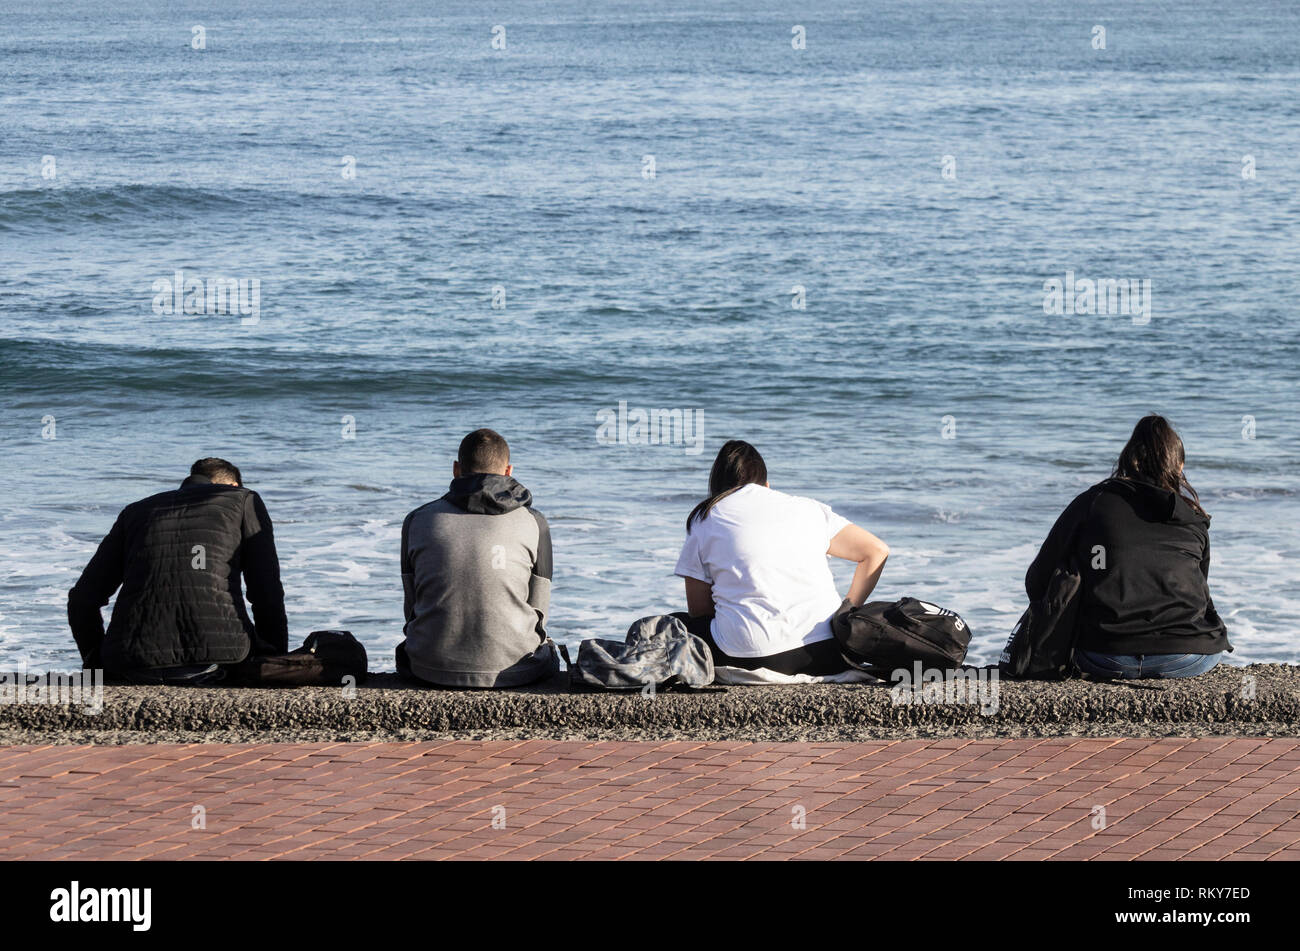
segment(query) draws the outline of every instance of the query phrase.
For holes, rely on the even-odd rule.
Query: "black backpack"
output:
[[[1073,660],[1077,631],[1078,612],[1083,580],[1081,568],[1075,551],[1081,526],[1090,518],[1100,492],[1096,492],[1090,502],[1086,517],[1072,532],[1066,544],[1067,557],[1055,567],[1042,597],[1030,604],[1015,626],[999,660],[999,671],[1007,677],[1026,679],[1065,679],[1077,672]]]
[[[327,630],[311,632],[301,647],[286,654],[250,657],[231,668],[230,683],[246,686],[343,686],[345,677],[353,677],[357,684],[364,682],[368,671],[368,657],[364,646],[348,631]]]
[[[925,668],[944,669],[960,668],[964,661],[971,636],[970,628],[958,614],[908,596],[895,602],[871,602],[854,609],[846,599],[832,618],[831,626],[846,661],[856,668],[879,674],[899,669],[909,669],[919,660]]]
[[[1011,678],[1034,679],[1065,679],[1074,673],[1073,658],[1082,575],[1076,558],[1072,556],[1065,563],[1055,568],[1042,598],[1030,604],[1015,626],[999,660],[1000,673]]]

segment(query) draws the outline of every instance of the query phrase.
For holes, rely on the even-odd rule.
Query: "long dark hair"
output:
[[[686,524],[688,535],[693,524],[704,519],[715,505],[722,499],[748,484],[765,484],[768,480],[766,465],[758,450],[743,440],[730,440],[721,447],[711,469],[709,481],[709,497],[697,505],[688,516]]]
[[[1182,473],[1185,457],[1183,442],[1167,419],[1157,414],[1152,414],[1140,419],[1120,455],[1112,473],[1113,477],[1148,482],[1182,496],[1199,516],[1208,517],[1200,503],[1199,496]]]

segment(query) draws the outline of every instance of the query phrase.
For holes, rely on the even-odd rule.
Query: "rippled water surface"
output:
[[[1211,585],[1241,660],[1297,660],[1300,325],[1300,7],[1276,0],[1230,9],[1214,3],[802,3],[797,18],[777,4],[444,4],[424,15],[404,3],[231,5],[205,20],[167,5],[76,3],[49,10],[0,1],[0,422],[7,478],[0,499],[0,663],[67,667],[77,658],[65,625],[65,593],[124,503],[175,485],[199,455],[234,459],[276,519],[292,634],[343,626],[362,636],[382,669],[400,637],[399,529],[406,511],[444,491],[459,436],[481,425],[500,429],[555,535],[554,633],[562,639],[620,635],[632,618],[682,606],[681,581],[671,575],[687,512],[704,492],[711,455],[725,438],[746,437],[765,453],[774,487],[819,498],[888,540],[894,552],[877,596],[921,595],[964,613],[974,629],[973,660],[992,661],[1024,604],[1023,572],[1060,508],[1108,470],[1136,418],[1152,409],[1170,415],[1188,443],[1188,473],[1214,517]],[[154,313],[154,283],[176,273],[259,281],[258,320]],[[702,412],[704,445],[604,445],[596,439],[597,413],[619,405]],[[1044,281],[1082,278],[1151,281],[1151,316],[1043,313]],[[806,27],[807,49],[792,49],[792,26]],[[1092,49],[1096,24],[1107,27],[1107,49]],[[191,48],[194,25],[205,27],[206,50]],[[493,26],[505,26],[506,49],[492,49]]]

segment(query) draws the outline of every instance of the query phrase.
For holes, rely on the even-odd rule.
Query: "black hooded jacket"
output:
[[[1210,654],[1232,649],[1207,587],[1210,557],[1209,518],[1198,514],[1182,495],[1146,482],[1109,478],[1079,495],[1059,517],[1026,575],[1026,589],[1031,602],[1043,597],[1053,570],[1073,553],[1082,575],[1076,646],[1086,650],[1123,655],[1191,653]]]
[[[109,672],[210,663],[235,663],[250,655],[287,652],[287,621],[271,521],[259,494],[246,488],[214,483],[202,476],[189,476],[180,487],[130,504],[123,510],[68,596],[69,624],[86,667],[102,667]],[[121,586],[106,634],[100,610]],[[241,573],[256,620],[256,627],[245,609]]]

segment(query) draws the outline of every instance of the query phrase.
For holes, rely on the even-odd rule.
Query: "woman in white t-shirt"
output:
[[[877,583],[890,549],[879,539],[816,501],[771,490],[764,461],[753,445],[735,439],[722,446],[710,472],[710,496],[694,508],[687,520],[687,537],[674,572],[685,579],[688,613],[675,615],[710,644],[715,664],[752,669],[764,668],[786,674],[831,674],[847,669],[831,631],[830,619],[841,603],[826,556],[830,555],[858,563],[847,597],[854,606],[864,603]]]

